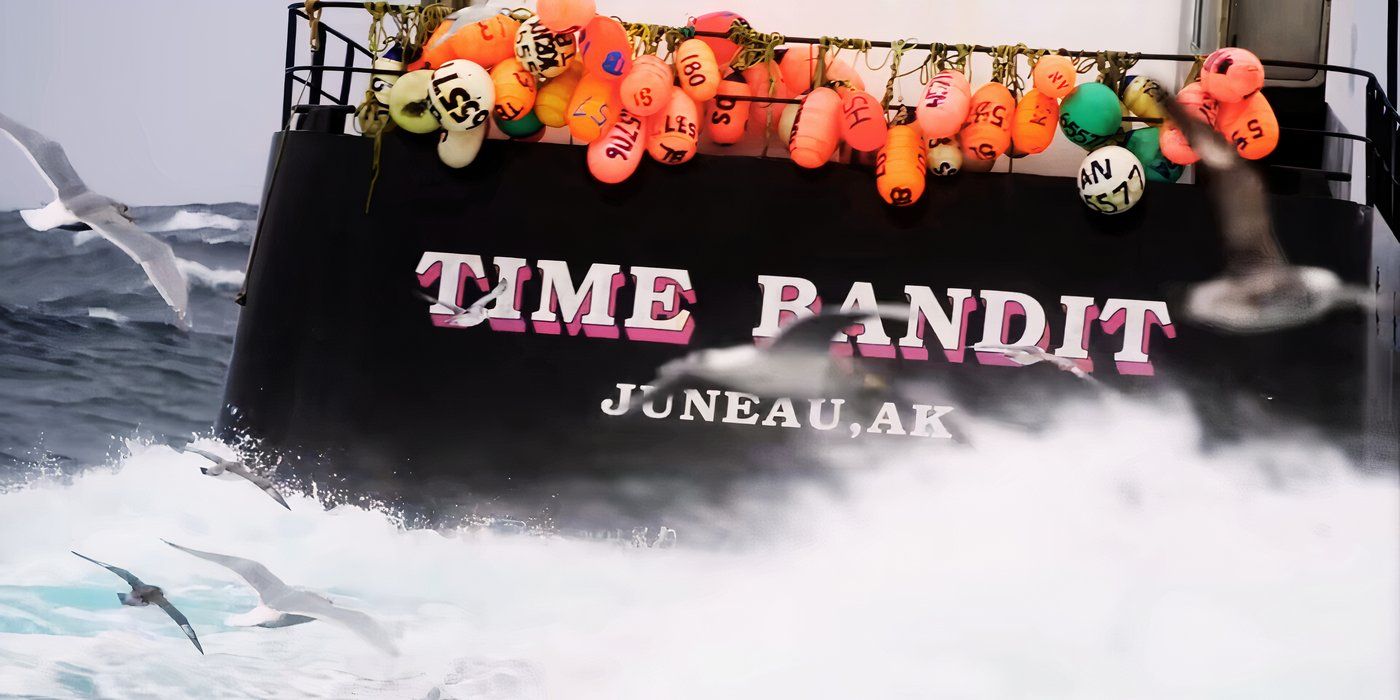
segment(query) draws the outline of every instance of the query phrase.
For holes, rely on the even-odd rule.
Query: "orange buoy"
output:
[[[747,21],[736,13],[728,11],[719,11],[701,15],[692,19],[688,25],[695,30],[709,32],[728,33],[736,21],[747,27]],[[709,45],[717,62],[722,66],[728,65],[740,48],[736,43],[726,38],[720,37],[697,37],[702,41]]]
[[[886,203],[895,206],[905,206],[913,204],[922,196],[925,185],[926,163],[925,140],[918,127],[908,124],[889,127],[886,144],[878,151],[876,163],[876,182],[878,191]]]
[[[782,77],[781,71],[776,63],[769,61],[752,66],[744,71],[743,76],[750,89],[750,94],[755,97],[791,98],[792,94]],[[780,116],[784,105],[780,103],[764,102],[752,102],[749,123],[756,134],[761,135],[771,126],[775,124]],[[770,79],[772,93],[770,96]]]
[[[1221,103],[1235,103],[1243,100],[1263,87],[1265,80],[1264,67],[1256,55],[1245,49],[1234,47],[1226,47],[1212,52],[1203,63],[1200,73],[1200,80],[1205,91]]]
[[[590,143],[587,150],[587,161],[590,172],[600,183],[615,184],[624,181],[636,171],[645,150],[646,127],[643,119],[623,108],[615,121],[599,137]]]
[[[843,88],[838,91],[841,96],[841,138],[855,150],[866,152],[875,151],[882,147],[886,141],[888,128],[885,119],[883,106],[880,101],[864,91]]]
[[[495,103],[492,114],[501,121],[513,121],[530,112],[533,108],[537,97],[536,78],[532,73],[525,69],[517,58],[512,57],[497,64],[490,72],[495,91]]]
[[[734,99],[735,96],[746,97],[750,94],[748,86],[738,74],[733,74],[720,82],[718,94],[707,104],[705,121],[707,130],[715,144],[729,145],[739,142],[744,136],[752,103],[747,100]]]
[[[648,117],[665,108],[669,100],[669,94],[674,88],[674,76],[670,65],[656,55],[648,54],[636,58],[631,69],[620,83],[620,95],[623,108],[639,117]]]
[[[784,82],[793,90],[801,92],[811,88],[816,77],[817,59],[819,47],[814,44],[787,48],[779,63]],[[844,59],[832,59],[832,52],[828,52],[825,67],[825,81],[846,81],[856,90],[866,90],[862,76]]]
[[[614,83],[595,74],[586,72],[570,97],[567,121],[570,132],[575,139],[587,143],[595,139],[607,126],[616,113],[618,107],[615,103]]]
[[[575,32],[596,15],[596,7],[595,0],[538,0],[536,7],[541,24],[552,32],[558,34]]]
[[[930,139],[941,139],[958,134],[968,116],[971,105],[971,97],[968,90],[962,88],[967,82],[965,75],[959,70],[947,69],[935,74],[926,87],[916,109],[916,119],[925,136]]]
[[[788,144],[790,155],[794,163],[805,168],[818,168],[825,164],[835,152],[840,134],[840,115],[841,97],[832,88],[820,87],[808,93],[803,99],[795,116]]]
[[[674,57],[676,75],[681,89],[698,103],[712,99],[718,93],[720,78],[720,69],[713,52],[706,43],[698,39],[689,39],[680,44]]]
[[[446,43],[454,58],[469,60],[485,68],[490,69],[503,60],[514,57],[515,37],[521,23],[508,15],[498,14],[463,27],[453,33]]]
[[[1043,56],[1036,63],[1032,71],[1032,79],[1034,87],[1043,95],[1056,100],[1063,98],[1073,90],[1076,84],[1078,75],[1074,62],[1068,57],[1056,54]]]
[[[1276,116],[1264,94],[1256,90],[1253,94],[1236,103],[1224,105],[1219,115],[1219,131],[1232,142],[1240,156],[1248,160],[1257,160],[1271,154],[1278,144],[1280,135],[1279,125]]]
[[[602,16],[596,16],[587,23],[580,32],[578,40],[579,52],[587,72],[609,81],[618,81],[631,69],[633,46],[623,26],[614,18]]]
[[[1177,102],[1189,116],[1214,127],[1218,124],[1219,103],[1207,93],[1199,82],[1187,84],[1177,95]],[[1163,155],[1171,162],[1178,165],[1190,165],[1199,160],[1199,156],[1190,146],[1185,134],[1176,126],[1167,122],[1159,131],[1159,147]]]
[[[422,47],[420,53],[420,57],[406,66],[408,72],[426,68],[436,68],[455,57],[447,44],[447,40],[455,20],[444,19],[434,30]]]
[[[1011,138],[1014,150],[1019,154],[1035,154],[1043,152],[1051,143],[1058,128],[1058,103],[1055,99],[1043,94],[1037,89],[1032,89],[1025,94],[1017,105],[1013,119]]]
[[[681,90],[673,90],[665,110],[648,118],[647,125],[646,149],[653,159],[661,163],[671,165],[685,163],[695,155],[698,143],[699,127],[696,103]]]
[[[992,81],[982,86],[973,94],[967,118],[959,136],[966,160],[993,160],[1006,152],[1010,145],[1013,111],[1015,107],[1014,99],[1006,86]]]
[[[537,92],[535,114],[545,126],[558,128],[568,125],[569,107],[571,99],[583,75],[582,64],[575,62],[562,74],[549,80]]]

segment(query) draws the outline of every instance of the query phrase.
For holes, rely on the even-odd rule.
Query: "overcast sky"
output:
[[[287,0],[0,0],[0,110],[62,142],[80,174],[95,189],[133,204],[258,201],[272,133],[278,128]],[[1109,2],[1102,0],[1044,0],[1010,3],[957,0],[914,2],[907,0],[728,0],[723,4],[744,14],[760,29],[779,29],[794,35],[836,34],[872,38],[906,37],[991,44],[1024,42],[1032,46],[1132,49],[1147,52],[1176,52],[1182,49],[1183,1]],[[41,205],[51,196],[9,140],[0,140],[0,210]],[[644,21],[680,24],[690,15],[713,9],[699,0],[598,0],[601,11]],[[326,20],[356,39],[364,35],[363,13],[357,10],[327,11]],[[1349,0],[1334,0],[1334,23],[1353,26]],[[1064,155],[1077,163],[1083,153],[1066,145]],[[1334,25],[1334,48],[1348,36]],[[884,77],[876,77],[871,91],[880,94]],[[1051,153],[1039,167],[1056,167]]]

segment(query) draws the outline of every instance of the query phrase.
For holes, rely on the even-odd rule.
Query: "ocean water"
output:
[[[930,455],[905,442],[851,455],[843,478],[793,487],[782,500],[739,497],[720,513],[731,536],[721,543],[653,529],[598,539],[499,521],[423,530],[368,504],[323,507],[316,490],[290,492],[287,512],[249,484],[201,476],[202,459],[172,450],[169,441],[208,440],[238,309],[232,302],[251,233],[252,206],[220,205],[137,210],[140,222],[173,242],[194,284],[194,332],[182,335],[163,323],[163,305],[137,269],[111,247],[69,232],[29,233],[12,213],[0,219],[0,474],[0,697],[196,698],[933,698],[1394,698],[1400,691],[1400,488],[1395,472],[1361,471],[1338,449],[1307,433],[1202,449],[1202,427],[1184,399],[1072,401],[1048,411],[1053,429],[1033,432],[994,422],[969,422],[967,443]],[[162,541],[259,560],[284,580],[371,615],[391,631],[398,654],[384,654],[344,629],[322,621],[281,629],[244,628],[229,619],[257,604],[252,591],[228,570],[165,546]],[[208,653],[200,656],[161,610],[119,606],[120,580],[69,553],[70,549],[116,564],[159,586],[188,616]]]

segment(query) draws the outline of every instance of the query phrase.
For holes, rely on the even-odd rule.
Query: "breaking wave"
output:
[[[324,509],[308,495],[292,494],[288,513],[250,484],[204,478],[200,458],[137,442],[119,464],[70,476],[44,474],[0,496],[0,532],[0,561],[0,692],[47,696],[511,698],[918,697],[1394,697],[1400,690],[1400,538],[1396,473],[1364,474],[1328,445],[1302,437],[1200,451],[1201,429],[1185,405],[1123,403],[1057,406],[1058,424],[1041,435],[987,421],[968,426],[978,446],[919,452],[903,447],[864,457],[838,488],[813,483],[782,503],[735,501],[727,510],[727,530],[748,534],[721,546],[697,546],[682,528],[672,549],[549,534],[504,534],[478,524],[443,530],[414,529],[369,503]],[[161,540],[258,559],[289,583],[326,593],[339,604],[367,611],[393,630],[402,654],[387,658],[340,628],[318,622],[277,630],[233,628],[226,619],[256,603],[249,590],[231,573],[165,546]],[[118,579],[67,553],[70,549],[120,565],[163,587],[199,632],[208,656],[198,655],[161,611],[117,606]]]
[[[146,225],[147,230],[151,232],[162,232],[212,229],[230,231],[240,230],[244,222],[223,214],[207,211],[194,211],[181,208],[168,217],[155,223]]]

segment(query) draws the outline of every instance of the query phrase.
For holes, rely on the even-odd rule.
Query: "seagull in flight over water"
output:
[[[74,551],[72,553],[117,575],[131,586],[131,593],[117,593],[118,598],[123,606],[143,607],[154,604],[161,608],[180,628],[200,653],[204,653],[196,634],[185,616],[171,604],[160,587],[147,584],[126,570],[88,557]]]
[[[1163,94],[1157,97],[1175,126],[1183,131],[1203,166],[1210,171],[1208,186],[1227,257],[1226,270],[1219,277],[1192,285],[1187,291],[1185,310],[1188,316],[1206,325],[1237,333],[1261,333],[1304,325],[1318,319],[1335,309],[1372,305],[1364,289],[1344,284],[1331,269],[1289,264],[1275,236],[1265,187],[1260,175],[1238,155],[1233,145],[1204,122],[1191,117],[1170,96]]]
[[[487,306],[504,294],[508,286],[508,280],[503,277],[494,288],[471,304],[469,308],[465,309],[451,302],[427,294],[419,291],[419,297],[433,304],[441,305],[449,309],[453,315],[446,320],[445,325],[462,328],[473,327],[480,324],[486,320]]]
[[[398,654],[387,633],[373,618],[362,612],[337,606],[330,600],[316,593],[287,585],[260,563],[247,559],[192,549],[165,541],[172,547],[196,557],[216,563],[239,575],[258,594],[260,605],[248,613],[230,618],[231,623],[271,628],[284,627],[322,619],[343,627],[357,635],[373,646],[390,655]]]
[[[253,471],[240,461],[229,460],[213,453],[192,447],[186,446],[183,451],[201,456],[212,462],[212,466],[200,468],[202,473],[209,476],[225,478],[229,475],[243,478],[257,486],[286,509],[291,510],[285,499],[277,490],[271,480]]]
[[[1093,383],[1098,382],[1086,372],[1072,359],[1054,355],[1048,352],[1043,348],[1033,345],[1011,345],[989,342],[979,342],[974,346],[974,350],[984,352],[997,352],[1008,358],[1019,365],[1028,366],[1044,362],[1062,371],[1068,372],[1078,378]]]
[[[188,331],[188,282],[177,266],[174,252],[168,244],[139,229],[134,223],[126,205],[91,191],[76,173],[61,145],[0,112],[0,127],[22,150],[56,195],[56,199],[43,208],[20,211],[22,218],[33,229],[43,231],[58,228],[78,230],[90,228],[112,243],[141,265],[158,293],[175,312],[177,328]]]
[[[908,305],[880,304],[877,309],[824,312],[803,317],[784,325],[770,343],[762,347],[750,344],[697,350],[662,365],[646,394],[646,400],[632,403],[633,410],[639,410],[643,404],[680,391],[684,384],[696,382],[709,386],[722,386],[765,398],[801,398],[835,396],[854,390],[885,388],[880,378],[873,375],[839,371],[831,356],[831,346],[835,334],[854,324],[876,322],[881,318],[908,319]]]

